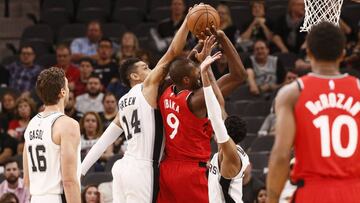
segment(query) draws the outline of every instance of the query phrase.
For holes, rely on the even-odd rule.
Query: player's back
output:
[[[243,179],[245,170],[250,164],[248,155],[245,152],[239,145],[236,145],[237,151],[240,158],[242,166],[238,174],[234,177],[230,179],[225,178],[221,175],[220,171],[219,160],[219,153],[215,153],[210,162],[209,173],[208,177],[209,191],[209,203],[219,203],[236,202],[238,203],[243,202],[242,197]]]
[[[65,115],[59,112],[54,112],[47,115],[40,113],[31,119],[24,134],[25,140],[25,150],[27,150],[28,169],[30,185],[30,192],[32,196],[56,195],[63,194],[63,189],[61,171],[61,167],[60,145],[53,143],[52,128],[54,122],[60,117]],[[80,150],[78,156],[78,164],[80,164]],[[80,177],[80,169],[78,172]]]
[[[181,160],[184,159],[190,160],[205,161],[209,160],[210,152],[210,140],[212,132],[210,121],[206,118],[198,118],[190,111],[188,104],[188,98],[191,96],[192,92],[187,90],[183,90],[176,94],[174,91],[174,86],[169,86],[161,96],[159,102],[159,106],[162,116],[165,128],[166,143],[165,150],[166,158],[177,159]]]
[[[161,116],[159,111],[151,107],[143,95],[142,91],[143,85],[139,84],[132,88],[127,94],[120,98],[118,106],[119,106],[120,123],[123,128],[127,141],[127,149],[124,155],[128,155],[140,160],[153,161],[154,159],[157,163],[159,160],[162,143],[163,130]]]
[[[312,73],[297,80],[301,91],[297,102],[295,106],[296,134],[294,145],[296,158],[293,175],[293,180],[305,180],[305,186],[307,181],[337,179],[343,180],[348,179],[356,179],[360,178],[360,149],[358,146],[359,141],[360,109],[360,87],[359,80],[351,76],[345,75],[331,76],[321,76]]]

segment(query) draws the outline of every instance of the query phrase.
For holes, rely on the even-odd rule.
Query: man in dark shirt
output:
[[[107,38],[102,38],[98,43],[97,54],[98,52],[98,57],[96,61],[97,64],[95,65],[94,72],[95,73],[99,76],[104,87],[107,87],[111,80],[116,78],[118,74],[118,65],[112,57],[113,53],[113,44],[111,40]]]
[[[279,18],[276,23],[273,30],[274,34],[273,41],[278,48],[279,48],[281,52],[285,53],[289,52],[298,53],[305,40],[306,34],[305,32],[300,32],[300,26],[302,26],[305,11],[304,6],[304,0],[290,0],[288,5],[288,9],[287,13]]]
[[[17,141],[13,138],[9,136],[9,135],[5,133],[1,133],[0,136],[0,165],[4,164],[7,159],[16,154],[17,148]]]

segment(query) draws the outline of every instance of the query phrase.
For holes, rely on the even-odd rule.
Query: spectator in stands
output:
[[[259,191],[259,189],[264,187],[264,183],[262,182],[257,178],[253,176],[252,177],[251,170],[252,170],[251,163],[248,168],[244,171],[243,186],[243,199],[244,203],[253,203],[257,198],[257,191]]]
[[[81,155],[82,159],[84,158],[93,145],[97,142],[103,131],[103,128],[101,120],[99,116],[96,112],[86,112],[80,122],[80,129],[82,134],[81,137]],[[107,160],[114,155],[113,150],[113,145],[110,145],[95,164],[95,171],[104,171],[104,167]]]
[[[76,103],[74,92],[70,91],[69,92],[69,96],[67,104],[66,102],[65,110],[65,114],[70,117],[76,120],[77,121],[81,121],[79,120],[83,117],[83,113],[77,111],[75,107]]]
[[[266,199],[267,195],[266,189],[267,188],[263,187],[259,189],[256,194],[256,198],[255,203],[266,203]]]
[[[16,154],[17,150],[17,143],[16,139],[13,138],[8,135],[9,134],[4,133],[0,133],[0,165],[2,165],[12,156]]]
[[[141,49],[136,52],[136,57],[140,59],[142,61],[146,63],[150,68],[154,67],[154,61],[152,56],[150,52],[146,50],[141,50]]]
[[[281,62],[277,57],[269,55],[269,48],[266,42],[262,40],[257,40],[254,45],[254,54],[244,61],[244,65],[246,68],[248,75],[248,80],[250,91],[253,94],[257,95],[261,92],[268,92],[276,90],[283,83],[285,78],[286,72]]]
[[[17,95],[13,91],[9,90],[4,93],[3,94],[1,98],[1,107],[2,107],[0,115],[0,131],[5,132],[7,132],[8,128],[8,125],[11,120],[15,119],[15,111]]]
[[[21,203],[15,194],[11,192],[8,192],[6,193],[1,196],[0,197],[0,203]]]
[[[118,51],[117,56],[120,64],[125,60],[129,58],[135,57],[137,52],[139,49],[139,43],[137,38],[135,34],[131,32],[125,32],[122,37],[121,40],[119,53]]]
[[[4,165],[4,171],[5,181],[3,181],[0,185],[0,196],[1,196],[6,193],[10,192],[15,194],[21,203],[29,203],[30,199],[30,195],[29,191],[25,186],[21,177],[20,176],[21,174],[19,166],[16,160],[12,159],[9,159]]]
[[[255,41],[261,39],[267,41],[271,41],[273,36],[273,34],[271,30],[273,26],[269,19],[265,19],[265,2],[262,0],[256,0],[250,2],[251,11],[252,15],[252,20],[249,22],[245,23],[244,27],[241,30],[241,32],[240,39],[236,40],[239,41],[240,45],[244,50],[248,50],[248,48],[252,47]]]
[[[117,97],[115,98],[119,99],[129,91],[129,88],[123,84],[120,80],[115,81],[117,82],[113,82],[108,85],[107,90],[107,91],[112,93]]]
[[[87,186],[86,186],[81,194],[82,203],[100,203],[100,194],[96,185],[89,185]]]
[[[86,91],[87,92],[76,97],[76,108],[79,112],[84,113],[88,112],[89,111],[99,112],[103,112],[103,108],[102,101],[104,95],[101,91],[102,89],[102,85],[100,79],[97,75],[93,74],[89,78],[87,82]]]
[[[85,156],[90,149],[97,141],[100,136],[101,136],[103,129],[102,123],[98,114],[99,113],[89,111],[89,112],[85,113],[83,117],[82,117],[80,121],[81,139],[81,153],[82,157],[86,157]]]
[[[88,24],[87,28],[86,37],[78,38],[74,39],[71,44],[71,48],[72,58],[73,61],[77,61],[86,56],[96,59],[98,57],[97,52],[98,43],[100,39],[101,39],[103,35],[101,25],[102,24],[98,21],[90,21]]]
[[[216,8],[219,14],[220,18],[220,29],[223,30],[226,35],[231,41],[234,45],[235,41],[235,34],[237,29],[233,24],[231,15],[229,7],[225,4],[224,3],[220,3]]]
[[[104,129],[106,129],[114,119],[116,116],[118,111],[117,106],[117,100],[114,94],[110,92],[106,93],[105,93],[104,97],[102,102],[104,107],[104,112],[99,113],[100,118],[104,127]]]
[[[79,63],[80,75],[79,79],[75,82],[75,87],[74,92],[76,96],[83,94],[86,92],[86,88],[88,80],[93,73],[94,71],[94,63],[92,59],[88,57],[87,57],[80,59]]]
[[[280,51],[284,53],[292,52],[296,53],[299,51],[305,40],[306,33],[300,31],[300,27],[303,21],[305,10],[304,0],[290,0],[288,4],[288,8],[287,13],[279,18],[276,23],[274,27],[274,34],[273,41]]]
[[[18,154],[22,154],[23,145],[25,140],[23,135],[28,124],[30,120],[36,113],[36,105],[34,101],[29,97],[19,97],[16,101],[16,119],[10,121],[7,133],[18,141],[18,151],[17,149]]]
[[[159,23],[158,28],[157,30],[161,38],[168,38],[172,39],[176,32],[180,27],[184,19],[186,6],[184,0],[172,0],[170,8],[171,8],[171,14],[170,18],[166,19]]]
[[[176,32],[180,27],[185,17],[185,13],[184,13],[186,8],[185,1],[183,0],[172,0],[170,5],[171,13],[170,18],[168,18],[159,22],[157,29],[151,29],[150,31],[151,35],[155,42],[157,48],[159,52],[162,52],[166,50],[170,44]]]
[[[108,38],[104,38],[99,41],[97,50],[98,56],[94,70],[95,73],[98,74],[101,79],[102,83],[106,88],[112,79],[116,79],[118,74],[118,65],[114,59],[112,58],[113,54],[113,46],[112,41]],[[129,39],[124,43],[123,41],[121,47],[122,53],[127,53],[123,51],[128,49],[127,45],[128,46],[132,44],[127,42],[137,41],[136,37],[134,35],[131,41]],[[133,47],[135,46],[131,46],[129,47]]]
[[[57,64],[56,66],[64,70],[67,80],[68,78],[69,88],[70,90],[74,90],[75,86],[75,82],[80,79],[80,73],[79,69],[75,65],[71,63],[71,53],[70,49],[67,45],[63,44],[61,44],[56,47],[56,54]]]
[[[22,92],[26,91],[30,92],[35,86],[36,81],[37,77],[41,70],[40,66],[34,63],[36,55],[35,54],[34,49],[30,46],[24,45],[26,46],[21,47],[20,52],[20,60],[10,64],[5,67],[9,72],[10,77],[9,80],[9,87],[19,91]]]
[[[349,56],[345,58],[345,61],[352,70],[358,73],[357,76],[359,79],[360,77],[360,20],[359,22],[359,30],[357,36],[358,39],[356,43],[350,50],[350,54]]]

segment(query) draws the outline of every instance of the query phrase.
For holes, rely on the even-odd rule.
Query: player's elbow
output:
[[[290,152],[288,152],[274,148],[271,153],[270,158],[271,162],[276,165],[282,164],[286,163],[285,164],[290,162]]]
[[[74,178],[65,178],[67,179],[63,179],[62,182],[64,189],[69,189],[71,192],[71,188],[72,189],[76,187],[80,186],[79,183],[78,179]]]

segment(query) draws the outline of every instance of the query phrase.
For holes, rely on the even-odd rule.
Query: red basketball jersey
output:
[[[292,178],[295,180],[305,179],[306,180],[315,180],[325,178],[345,179],[352,178],[360,178],[360,150],[359,143],[360,109],[360,87],[359,80],[351,76],[346,75],[340,75],[331,77],[323,76],[311,73],[299,79],[298,81],[301,91],[297,102],[295,106],[296,134],[294,146],[296,159]]]
[[[193,92],[184,89],[177,94],[173,91],[175,86],[170,86],[165,91],[160,98],[159,102],[159,106],[162,116],[165,129],[165,135],[166,139],[165,146],[165,152],[166,158],[185,160],[208,161],[211,153],[210,142],[212,131],[211,125],[209,119],[205,118],[201,119],[196,117],[190,110],[188,106],[188,99]]]

